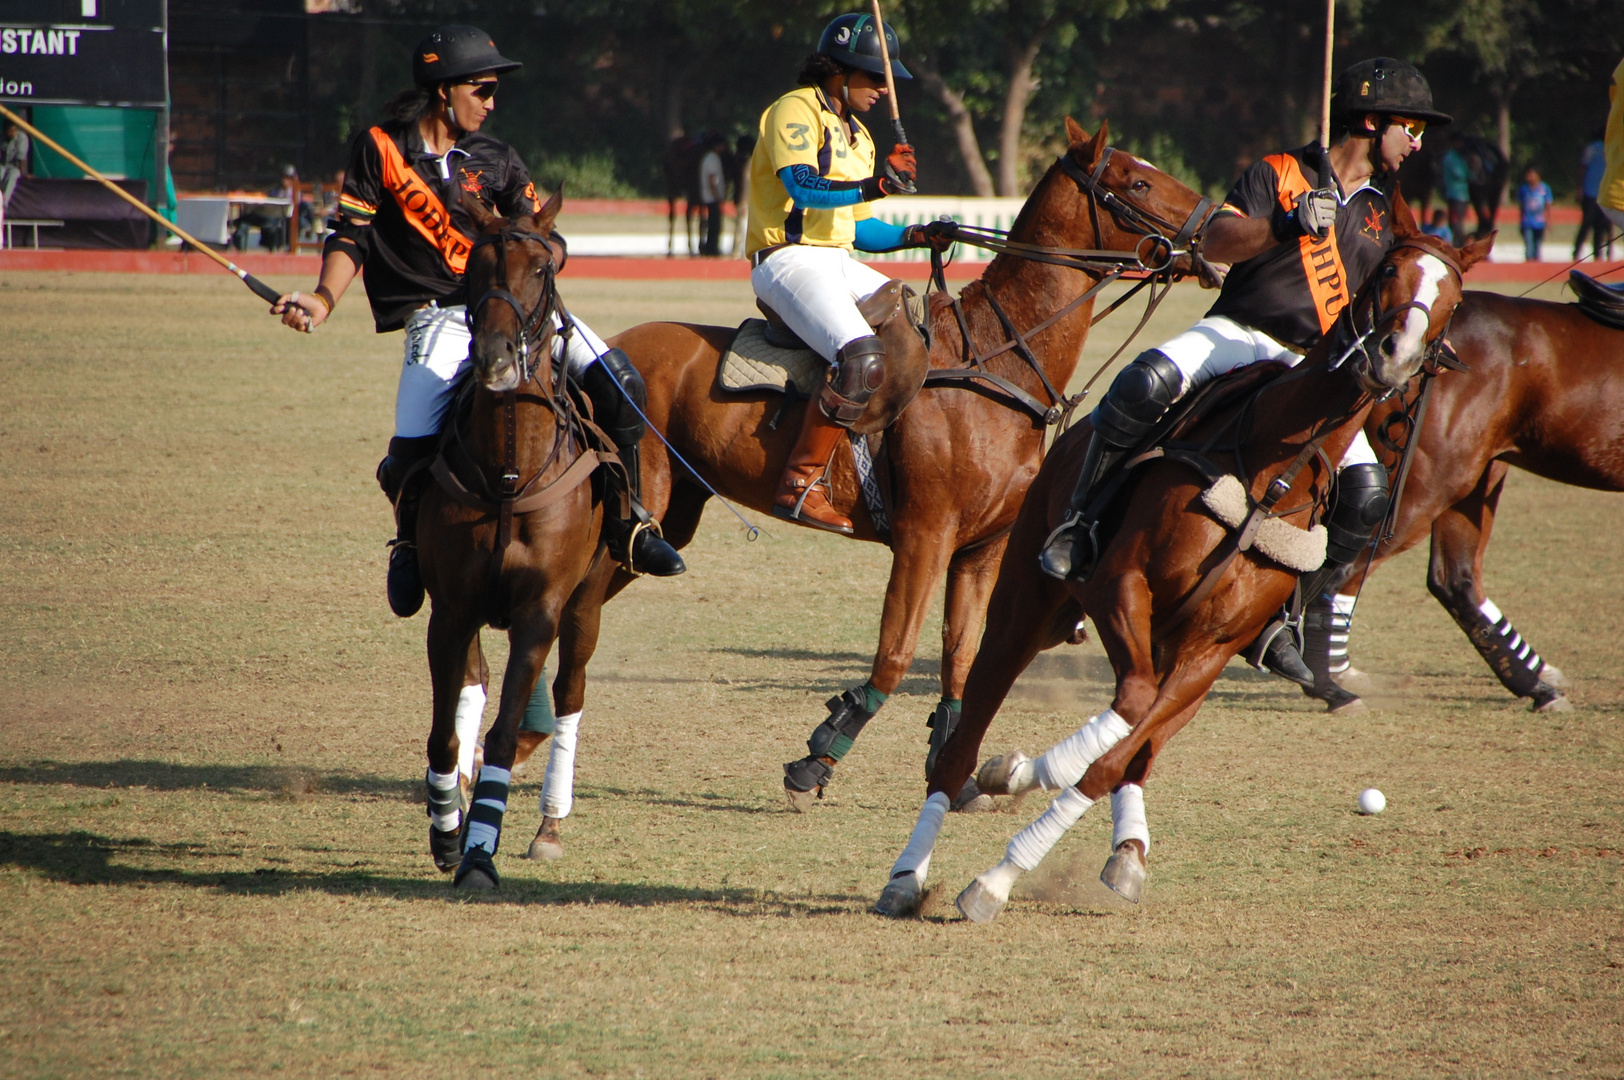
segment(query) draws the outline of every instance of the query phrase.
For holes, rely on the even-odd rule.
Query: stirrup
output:
[[[647,572],[635,567],[633,553],[640,534],[646,531],[652,531],[656,537],[663,539],[663,533],[658,522],[652,519],[645,521],[635,521],[624,542],[624,558],[620,560],[623,569],[634,577],[642,576]]]

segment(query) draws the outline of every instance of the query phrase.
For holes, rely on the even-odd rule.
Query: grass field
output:
[[[1411,553],[1374,579],[1358,612],[1354,656],[1379,682],[1370,715],[1328,719],[1287,686],[1232,666],[1199,719],[1168,749],[1150,791],[1152,874],[1142,910],[1124,910],[1091,882],[1109,846],[1108,815],[1096,808],[991,927],[960,922],[950,901],[1040,807],[948,820],[923,920],[889,923],[868,913],[922,799],[923,719],[936,700],[935,620],[922,658],[807,817],[783,808],[779,764],[798,755],[828,696],[865,677],[887,565],[884,550],[779,526],[752,544],[729,515],[709,513],[680,580],[639,583],[609,607],[589,690],[566,859],[545,865],[518,859],[539,820],[536,776],[516,786],[494,898],[457,898],[427,858],[421,792],[428,701],[422,616],[396,621],[382,601],[388,510],[371,477],[390,431],[400,337],[375,335],[357,295],[313,338],[284,331],[229,278],[0,274],[0,813],[0,1076],[453,1075],[502,1070],[525,1076],[1624,1076],[1624,690],[1618,613],[1624,606],[1621,501],[1513,474],[1488,562],[1491,596],[1573,682],[1574,713],[1536,716],[1508,697],[1423,586],[1424,553]],[[1042,750],[1110,700],[1104,659],[1092,643],[1040,657],[993,729],[986,750]],[[651,317],[728,321],[750,312],[747,283],[565,282],[570,307],[606,334]],[[1147,344],[1192,320],[1208,297],[1179,291],[1146,334]],[[1357,817],[1355,793],[1373,783],[1388,794],[1385,815]]]

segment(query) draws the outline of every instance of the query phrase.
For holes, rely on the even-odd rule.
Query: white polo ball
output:
[[[1382,813],[1386,806],[1387,800],[1380,790],[1373,788],[1367,788],[1358,795],[1358,806],[1361,814],[1374,815]]]

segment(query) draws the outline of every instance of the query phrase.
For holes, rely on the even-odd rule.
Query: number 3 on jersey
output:
[[[810,125],[799,123],[789,123],[784,126],[789,135],[789,140],[786,144],[787,149],[793,151],[803,151],[811,148],[808,136],[810,129]]]

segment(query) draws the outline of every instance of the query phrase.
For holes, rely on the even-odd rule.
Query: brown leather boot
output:
[[[836,445],[847,431],[826,415],[816,395],[808,400],[799,437],[789,457],[776,494],[773,512],[775,516],[806,525],[848,535],[854,532],[852,522],[837,512],[829,501],[829,487],[826,480],[827,466]]]

